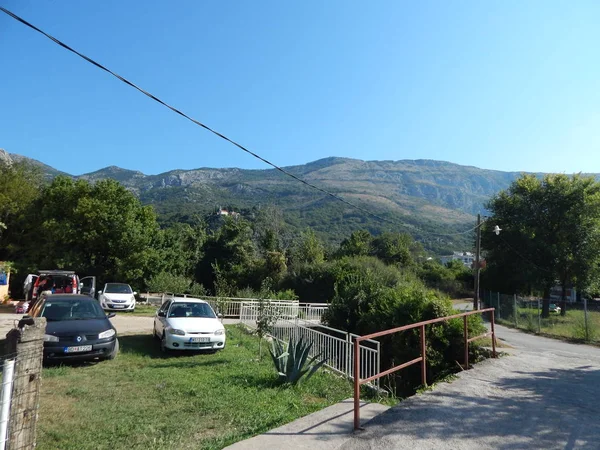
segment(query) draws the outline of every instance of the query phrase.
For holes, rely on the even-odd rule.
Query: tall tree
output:
[[[0,260],[7,258],[6,252],[7,252],[9,245],[15,245],[19,238],[20,229],[13,229],[22,218],[33,201],[38,197],[42,183],[39,170],[25,162],[9,163],[0,160],[0,250]]]
[[[544,292],[543,316],[549,316],[549,290],[558,283],[563,288],[563,307],[561,313],[565,311],[565,291],[570,286],[586,289],[590,284],[597,269],[600,256],[600,184],[592,178],[580,176],[548,175],[541,179],[533,175],[524,175],[513,183],[506,191],[502,191],[489,202],[488,207],[493,216],[487,223],[500,226],[502,231],[499,237],[489,232],[483,232],[482,244],[487,256],[489,272],[507,280],[507,286],[517,291],[525,291],[533,287]]]
[[[414,261],[413,256],[420,251],[420,247],[414,241],[411,236],[405,233],[391,232],[386,232],[373,239],[372,246],[372,254],[388,264],[395,264],[401,267],[408,267],[412,265]]]
[[[292,247],[291,256],[291,260],[293,264],[315,264],[322,263],[325,258],[324,246],[313,230],[309,228],[300,234]]]
[[[39,198],[34,204],[31,216],[32,225],[29,232],[34,260],[30,263],[36,268],[71,268],[85,275],[95,275],[106,281],[126,281],[137,286],[143,286],[145,280],[157,271],[158,257],[155,245],[159,230],[153,208],[142,205],[136,197],[115,180],[102,180],[92,184],[83,180],[75,181],[66,177],[57,177],[49,186],[43,189]]]
[[[365,256],[371,253],[373,237],[369,231],[365,230],[358,230],[353,232],[350,236],[342,241],[338,252],[340,256]]]
[[[208,237],[203,248],[204,253],[196,268],[196,280],[208,289],[215,288],[216,275],[215,268],[217,268],[221,277],[230,284],[242,287],[250,286],[259,287],[262,280],[253,279],[257,261],[255,245],[252,240],[252,229],[249,222],[241,218],[226,217],[221,227]]]

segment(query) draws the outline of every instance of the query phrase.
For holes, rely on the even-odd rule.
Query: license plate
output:
[[[66,353],[87,352],[92,350],[92,345],[82,345],[84,346],[79,346],[65,347],[64,350],[65,354]]]
[[[190,342],[197,343],[201,343],[210,342],[210,338],[208,337],[197,337],[193,338],[190,338]]]
[[[113,305],[112,307],[117,309],[119,308],[123,308],[126,306],[124,305]]]

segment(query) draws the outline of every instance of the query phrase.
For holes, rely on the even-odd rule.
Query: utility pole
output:
[[[480,262],[481,240],[481,216],[479,213],[477,216],[477,231],[476,246],[475,265],[474,288],[474,300],[473,309],[478,310],[480,306],[480,300],[479,295],[480,287],[479,289],[480,279]]]

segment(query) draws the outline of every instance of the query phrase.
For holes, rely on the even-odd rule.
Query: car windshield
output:
[[[187,303],[181,302],[175,302],[171,307],[168,314],[168,317],[179,318],[216,318],[215,314],[210,305],[205,303],[191,302]]]
[[[40,315],[48,321],[82,320],[87,319],[97,319],[106,318],[105,314],[97,302],[93,300],[72,301],[68,300],[53,300],[49,299],[44,305]]]
[[[132,294],[132,290],[130,286],[128,284],[108,283],[105,288],[104,292],[106,293],[123,294]]]

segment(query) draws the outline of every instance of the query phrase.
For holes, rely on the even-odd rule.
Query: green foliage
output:
[[[388,264],[395,264],[401,267],[410,267],[413,263],[413,252],[417,253],[420,249],[415,244],[411,236],[405,233],[390,232],[386,232],[376,237],[372,240],[372,254]]]
[[[27,209],[34,200],[38,197],[41,184],[41,174],[39,170],[32,166],[26,163],[14,163],[9,165],[5,164],[0,161],[0,225],[0,239],[3,235],[3,231],[8,229]]]
[[[267,279],[263,283],[256,307],[257,309],[256,328],[255,332],[260,339],[259,344],[259,358],[262,358],[262,342],[265,337],[272,332],[273,327],[277,322],[280,315],[278,309],[273,307],[269,299],[271,292],[271,281]]]
[[[339,252],[339,256],[366,256],[372,254],[372,247],[373,237],[369,231],[365,230],[357,230],[350,235],[350,237],[342,241],[340,245]]]
[[[327,358],[319,360],[320,354],[309,359],[309,355],[313,344],[305,342],[302,337],[297,341],[291,339],[285,347],[282,343],[275,339],[272,340],[271,348],[269,351],[281,382],[295,385],[304,378],[306,381],[312,377],[320,367],[326,363]]]
[[[147,283],[147,287],[151,292],[162,293],[187,294],[198,296],[202,296],[206,294],[205,289],[201,285],[194,283],[192,279],[179,275],[175,275],[165,272],[160,272],[149,279]]]
[[[319,264],[323,262],[325,258],[324,247],[322,243],[312,229],[308,229],[301,233],[292,247],[291,258],[293,264]]]
[[[168,273],[193,278],[196,267],[203,255],[203,247],[206,240],[206,225],[196,217],[195,223],[192,225],[185,223],[175,223],[168,227],[160,231],[155,243],[160,256],[159,261],[160,269]]]
[[[419,277],[427,286],[441,291],[453,297],[464,297],[472,295],[471,287],[473,280],[472,273],[461,261],[452,261],[445,265],[436,260],[427,260],[419,267],[417,272]]]
[[[378,271],[366,268],[364,260],[360,265],[355,261],[345,266],[345,270],[338,272],[335,284],[335,295],[324,318],[329,326],[362,335],[449,315],[454,313],[451,302],[435,291],[428,289],[410,272],[403,273],[393,266],[385,266],[397,273],[393,277],[391,273],[383,275]],[[463,324],[461,319],[446,322],[426,327],[428,372],[432,380],[452,372],[456,367],[455,361],[462,361]],[[382,358],[382,368],[388,368],[393,365],[408,361],[419,356],[420,343],[418,329],[381,338]],[[410,393],[420,382],[420,374],[417,369],[409,368],[392,381],[400,394]],[[468,322],[470,335],[480,335],[484,329],[480,316],[471,316]]]
[[[232,292],[237,287],[253,286],[258,287],[261,281],[260,276],[256,276],[259,267],[257,251],[252,239],[252,228],[249,222],[240,218],[226,217],[221,227],[215,230],[208,236],[203,249],[203,255],[196,267],[196,280],[205,286],[209,286],[216,290],[216,273],[212,268],[219,267],[219,274],[222,278],[219,282],[226,283]]]
[[[487,288],[507,292],[520,292],[527,293],[533,289],[543,291],[545,298],[543,316],[548,316],[548,291],[558,282],[563,288],[574,286],[581,291],[588,289],[599,274],[600,250],[600,183],[590,177],[559,175],[548,175],[541,179],[531,175],[524,175],[513,183],[509,188],[493,197],[488,206],[493,215],[482,232],[482,245],[487,254],[488,265],[483,280]],[[499,237],[495,236],[489,228],[499,224],[503,231]]]

